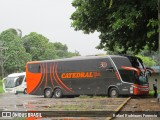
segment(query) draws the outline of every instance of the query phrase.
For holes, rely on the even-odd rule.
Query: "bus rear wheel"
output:
[[[46,89],[45,89],[44,93],[44,97],[47,98],[52,98],[53,94],[52,89],[48,88]]]
[[[113,98],[117,98],[119,95],[118,90],[115,88],[111,88],[109,92],[109,96]]]
[[[55,89],[54,94],[55,98],[61,98],[62,96],[62,90],[60,88],[56,88],[58,89]]]

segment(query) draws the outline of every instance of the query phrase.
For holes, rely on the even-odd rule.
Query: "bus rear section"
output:
[[[135,95],[147,95],[149,92],[149,87],[147,71],[141,59],[136,57],[130,56],[122,56],[122,58],[120,59],[114,56],[115,57],[112,57],[113,62],[115,63],[117,68],[119,72],[120,78],[122,82],[122,85],[120,86],[125,86],[121,89],[122,93],[126,91],[126,92],[129,91]]]

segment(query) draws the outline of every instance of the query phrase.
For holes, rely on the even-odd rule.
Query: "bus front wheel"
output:
[[[27,94],[27,89],[25,88],[23,92],[25,94]]]
[[[62,96],[62,90],[60,88],[56,88],[58,89],[55,89],[54,94],[55,98],[61,98]]]
[[[47,98],[52,98],[53,94],[52,89],[48,88],[46,89],[45,89],[44,93],[44,97]]]
[[[109,92],[109,96],[113,98],[115,98],[119,96],[118,90],[115,88],[111,88]]]

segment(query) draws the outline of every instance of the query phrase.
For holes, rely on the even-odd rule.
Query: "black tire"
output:
[[[62,90],[59,88],[58,88],[54,90],[54,97],[57,98],[61,98],[62,96]]]
[[[48,89],[45,89],[44,93],[44,97],[47,98],[52,98],[53,97],[53,93],[51,88],[46,88]]]
[[[25,88],[23,93],[26,94],[27,94],[27,89]]]
[[[112,98],[117,98],[119,95],[118,90],[115,88],[111,88],[109,92],[109,96]]]

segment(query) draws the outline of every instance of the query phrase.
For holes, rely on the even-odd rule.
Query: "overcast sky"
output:
[[[71,22],[70,18],[71,14],[75,11],[75,9],[71,4],[72,0],[0,0],[0,33],[5,30],[11,28],[17,28],[22,30],[23,34],[23,36],[28,34],[31,32],[36,32],[43,35],[48,38],[51,42],[60,42],[67,45],[69,49],[69,51],[74,52],[75,50],[79,51],[81,55],[92,55],[101,53],[105,53],[104,51],[100,50],[96,50],[95,48],[99,43],[100,41],[98,37],[99,34],[97,33],[92,34],[88,35],[82,33],[84,32],[80,31],[74,31],[74,30],[71,26]]]

